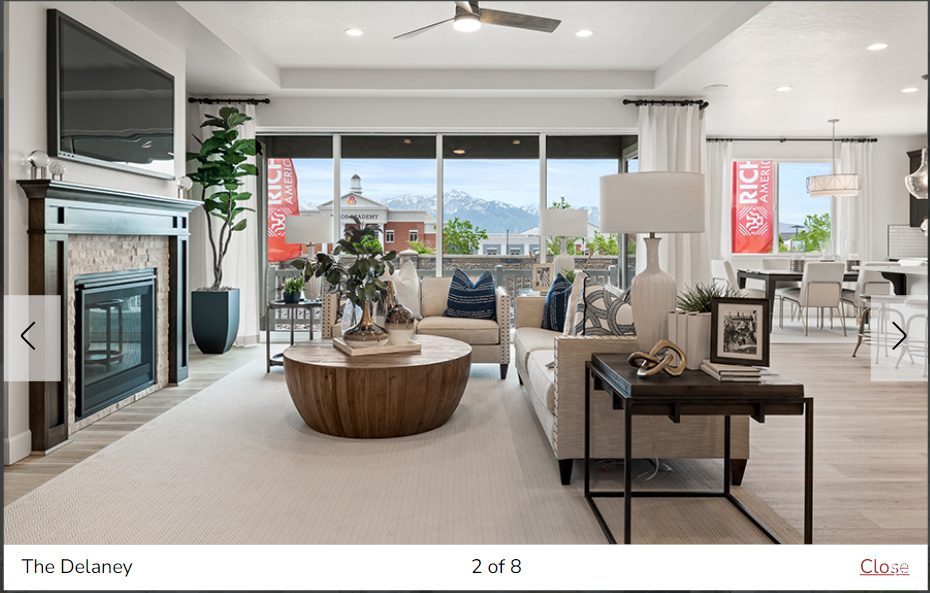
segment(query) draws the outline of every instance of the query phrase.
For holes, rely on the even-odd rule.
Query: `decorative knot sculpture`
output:
[[[630,355],[628,362],[633,366],[638,367],[637,376],[642,377],[647,377],[655,375],[662,371],[672,376],[678,376],[685,370],[687,362],[685,355],[679,347],[669,340],[663,339],[658,341],[649,353],[637,352]]]

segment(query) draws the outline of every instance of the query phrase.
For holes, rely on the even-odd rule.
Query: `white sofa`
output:
[[[562,484],[570,484],[573,460],[584,458],[584,364],[595,353],[631,353],[639,350],[636,338],[616,336],[603,337],[569,336],[541,328],[545,302],[545,297],[517,297],[515,301],[514,362],[521,382],[559,463]],[[724,420],[718,417],[686,416],[677,424],[664,417],[635,417],[633,421],[632,454],[634,458],[723,458]],[[610,398],[594,396],[592,400],[591,457],[599,459],[623,458],[623,410],[613,410]],[[749,454],[749,417],[732,417],[731,425],[732,482],[738,485],[741,481]],[[546,368],[554,360],[554,369]]]
[[[446,311],[451,277],[439,277],[429,276],[421,279],[420,290],[420,311],[423,318],[417,322],[416,333],[448,337],[468,343],[472,348],[472,364],[480,363],[499,364],[501,380],[506,378],[511,356],[510,328],[512,319],[511,308],[511,298],[503,287],[496,287],[496,320],[490,320],[444,317],[442,312]],[[322,296],[323,337],[328,338],[341,333],[341,327],[336,322],[338,311],[338,297],[334,294],[327,294]]]

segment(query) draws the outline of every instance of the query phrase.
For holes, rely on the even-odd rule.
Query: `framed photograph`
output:
[[[534,291],[547,292],[552,282],[553,270],[553,264],[549,263],[545,264],[533,264],[531,269],[532,283],[532,288]]]
[[[714,298],[711,303],[712,330],[711,335],[711,354],[710,359],[712,363],[751,365],[769,367],[770,331],[769,303],[768,299],[742,298]]]

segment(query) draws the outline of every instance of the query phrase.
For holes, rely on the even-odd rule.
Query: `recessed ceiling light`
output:
[[[411,139],[407,138],[406,137],[403,141],[403,143],[407,144],[411,144],[412,143]]]
[[[518,145],[521,143],[521,140],[517,139],[514,139],[511,144]]]
[[[583,29],[576,32],[575,35],[578,37],[584,38],[585,37],[589,37],[593,35],[593,31],[587,29]]]
[[[885,49],[888,47],[888,43],[876,43],[867,47],[866,49],[870,51],[877,51]]]
[[[345,34],[346,34],[350,36],[359,36],[363,35],[363,31],[359,29],[355,28],[349,28],[345,30]]]
[[[460,154],[458,155],[465,154],[465,150],[463,149],[454,149],[452,152],[455,154]]]
[[[724,84],[714,84],[703,87],[703,90],[711,92],[715,91],[719,91],[728,88],[728,85]]]
[[[910,93],[917,92],[919,89],[915,87],[907,87],[909,88],[905,88],[900,92],[906,93]]]
[[[780,86],[775,89],[775,91],[780,92],[785,92],[793,90],[793,87],[787,86]]]

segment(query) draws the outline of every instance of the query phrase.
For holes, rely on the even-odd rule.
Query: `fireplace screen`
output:
[[[138,392],[155,383],[155,269],[82,275],[76,277],[75,289],[76,327],[75,343],[76,391],[76,419],[80,419]]]

